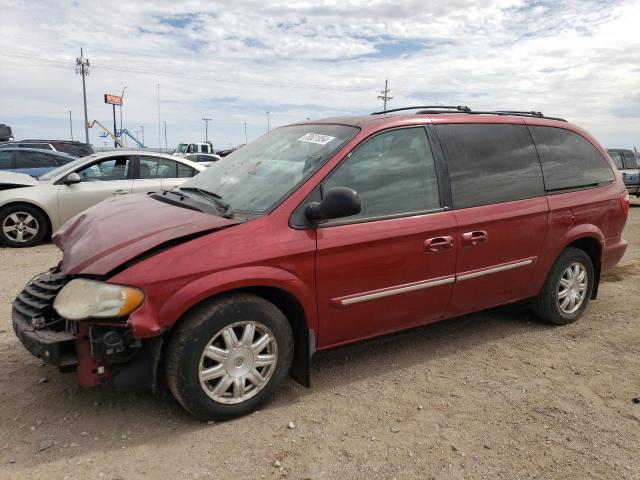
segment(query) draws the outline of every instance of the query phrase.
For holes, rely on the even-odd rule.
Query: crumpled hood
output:
[[[62,271],[67,274],[80,274],[105,275],[126,262],[166,242],[199,233],[211,231],[237,224],[237,221],[199,212],[158,201],[145,194],[135,194],[122,197],[115,197],[104,201],[73,217],[53,235],[53,241],[63,252]]]
[[[32,186],[36,185],[39,183],[37,179],[29,175],[20,173],[4,171],[0,171],[0,185]]]

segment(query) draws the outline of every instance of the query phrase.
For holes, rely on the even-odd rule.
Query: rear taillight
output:
[[[629,208],[629,194],[627,190],[623,191],[620,196],[620,201],[621,207],[625,216],[629,215],[628,214]]]

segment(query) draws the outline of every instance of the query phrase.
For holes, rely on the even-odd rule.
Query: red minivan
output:
[[[576,321],[597,293],[600,276],[620,260],[628,245],[621,237],[629,209],[628,194],[605,151],[588,133],[564,121],[533,112],[477,112],[461,106],[403,108],[416,114],[382,112],[368,116],[335,118],[277,128],[176,188],[159,194],[137,194],[105,201],[71,219],[52,239],[63,252],[62,263],[31,280],[12,305],[13,328],[27,350],[64,371],[75,370],[79,385],[144,386],[154,388],[161,371],[177,400],[192,414],[203,419],[227,419],[250,412],[267,400],[288,376],[309,387],[309,358],[317,351],[528,298],[539,318],[557,325]]]

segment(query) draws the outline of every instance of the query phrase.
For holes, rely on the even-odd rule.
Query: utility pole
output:
[[[165,146],[165,150],[168,150],[167,141],[167,123],[168,122],[164,121],[164,130]]]
[[[269,132],[270,130],[270,116],[269,118],[270,113],[268,110],[266,113],[267,117],[267,121],[268,127],[267,131]]]
[[[205,143],[209,142],[208,141],[208,122],[212,120],[211,118],[202,118],[202,119],[205,123]]]
[[[85,59],[83,55],[83,50],[81,47],[81,56],[76,59],[76,73],[82,75],[82,79],[84,106],[85,139],[87,144],[89,144],[88,121],[87,107],[86,92],[85,77],[89,74],[89,59]]]
[[[158,119],[158,146],[160,150],[162,149],[161,128],[160,104],[160,85],[158,82],[157,87],[157,97]]]
[[[122,112],[123,106],[123,101],[124,93],[127,87],[128,86],[124,86],[121,93],[120,113],[120,137],[122,141],[123,135],[122,137],[123,123],[123,116]]]
[[[71,140],[72,142],[74,140],[73,135],[72,117],[72,112],[73,111],[69,110],[69,124],[70,128]]]
[[[383,91],[380,91],[381,95],[377,97],[378,99],[383,100],[384,106],[383,111],[386,111],[388,102],[394,98],[387,95],[391,92],[390,91],[388,87],[388,80],[385,80],[385,87]]]
[[[247,144],[248,143],[247,138],[247,122],[244,122],[244,126],[245,140],[245,144]]]
[[[118,146],[117,123],[116,125],[116,111],[115,104],[112,104],[113,110],[113,115],[114,135],[114,148],[117,148]]]

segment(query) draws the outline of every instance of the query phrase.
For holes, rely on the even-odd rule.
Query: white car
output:
[[[151,192],[172,189],[206,168],[205,166],[179,157],[153,152],[127,151],[112,151],[87,156],[50,171],[36,179],[28,175],[4,172],[0,174],[0,244],[11,247],[26,247],[38,244],[72,217],[88,208],[113,195]]]

